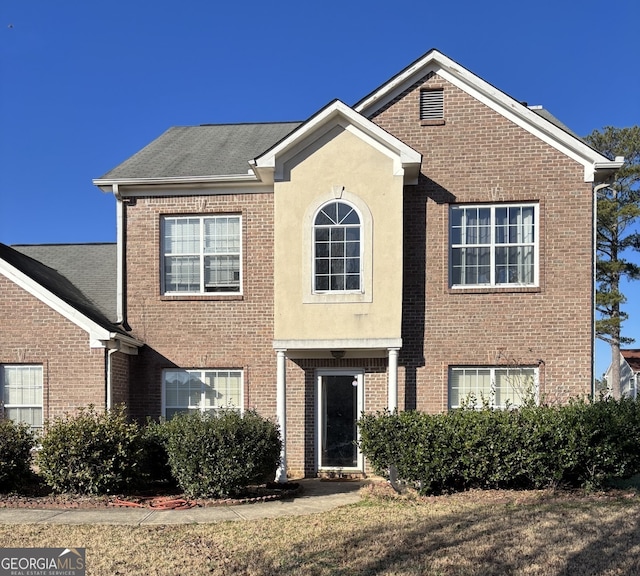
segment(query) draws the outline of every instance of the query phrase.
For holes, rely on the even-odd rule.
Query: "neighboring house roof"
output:
[[[195,126],[173,127],[124,162],[95,181],[97,185],[130,180],[245,175],[252,174],[248,162],[275,144],[300,125],[300,121],[275,123],[235,124],[219,124]]]
[[[93,323],[108,332],[127,336],[126,331],[112,323],[115,316],[116,282],[116,244],[110,244],[22,245],[11,247],[0,243],[0,271],[41,299],[48,294],[54,296],[46,298],[46,303],[50,305],[60,300],[90,322],[78,322],[87,326]],[[60,309],[61,313],[68,309],[63,305]],[[77,322],[77,314],[70,318]]]
[[[621,354],[626,361],[629,365],[633,372],[640,372],[640,349],[625,349],[621,350]]]

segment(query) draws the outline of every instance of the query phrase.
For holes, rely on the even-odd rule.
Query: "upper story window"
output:
[[[361,218],[352,206],[342,201],[333,201],[323,206],[317,213],[314,220],[314,292],[360,292],[362,287],[361,228]]]
[[[450,213],[451,281],[452,286],[536,286],[538,282],[538,204],[501,204],[497,205],[453,206]]]
[[[485,405],[497,408],[503,408],[519,406],[529,400],[537,401],[538,391],[538,369],[530,367],[451,367],[449,374],[449,408],[458,408],[466,403],[479,408]]]
[[[206,293],[239,293],[241,289],[241,217],[237,215],[226,215],[222,216],[202,216],[164,217],[162,222],[163,294],[177,293],[201,294]]]
[[[168,369],[163,372],[163,410],[165,418],[170,419],[178,413],[200,412],[213,414],[222,410],[242,410],[243,372],[239,370],[200,369],[194,370]]]
[[[35,428],[40,428],[43,424],[43,367],[38,365],[1,365],[0,370],[0,398],[2,402],[3,416],[16,422],[24,422]]]

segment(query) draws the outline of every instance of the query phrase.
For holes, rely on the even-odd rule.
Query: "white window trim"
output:
[[[161,294],[169,296],[200,296],[204,295],[212,297],[221,296],[241,296],[243,293],[243,264],[244,260],[243,247],[243,222],[241,214],[232,213],[228,214],[221,213],[217,214],[182,214],[176,215],[166,214],[161,217],[160,244],[160,252]],[[218,218],[238,218],[239,222],[239,291],[205,291],[205,285],[204,262],[204,228],[203,224],[205,219],[215,219]],[[165,223],[167,219],[191,219],[200,219],[200,291],[170,291],[166,290],[165,258],[167,255],[165,249]]]
[[[449,284],[451,288],[458,290],[485,288],[535,288],[539,287],[540,219],[540,208],[538,202],[517,202],[513,203],[502,203],[468,204],[451,205],[449,212]],[[496,283],[495,278],[495,259],[496,247],[508,245],[495,243],[495,208],[510,208],[512,207],[534,207],[534,234],[533,247],[534,251],[533,276],[533,283]],[[490,239],[490,244],[458,244],[454,245],[451,239],[452,227],[452,214],[453,210],[463,208],[491,208]],[[453,249],[463,247],[490,247],[490,282],[475,284],[453,284]],[[513,245],[526,245],[522,243]]]
[[[373,299],[373,219],[367,204],[358,196],[340,187],[339,195],[331,191],[321,196],[308,206],[303,220],[302,281],[303,304],[350,303],[371,303]],[[347,203],[355,208],[360,217],[361,232],[360,236],[361,262],[361,291],[329,292],[314,292],[315,270],[315,255],[314,228],[315,217],[320,208],[332,201],[339,201]]]
[[[202,413],[210,412],[215,413],[221,410],[230,409],[223,407],[206,407],[204,401],[204,389],[202,390],[200,401],[198,406],[168,406],[166,398],[166,374],[170,372],[182,372],[190,374],[197,374],[200,380],[204,382],[204,373],[209,372],[219,373],[222,372],[240,372],[239,407],[234,406],[231,408],[242,413],[244,412],[244,370],[232,368],[207,368],[191,369],[167,368],[162,371],[161,392],[161,413],[163,418],[166,418],[166,412],[167,408],[173,409],[174,408],[182,409],[197,410]]]
[[[0,413],[0,417],[4,417],[5,409],[33,408],[41,410],[41,425],[29,425],[34,429],[41,429],[44,425],[44,373],[43,366],[39,364],[2,364],[0,367],[0,405],[1,409]],[[40,384],[42,399],[39,404],[8,404],[4,402],[5,372],[7,368],[25,368],[23,367],[38,368],[40,373]]]
[[[481,408],[484,401],[488,401],[490,407],[500,409],[506,408],[506,405],[495,405],[496,375],[496,371],[511,371],[518,372],[522,370],[533,371],[534,398],[535,403],[538,404],[539,400],[539,368],[535,366],[503,366],[450,366],[448,376],[448,409],[455,409],[460,408],[460,404],[452,405],[451,400],[452,374],[456,371],[469,370],[481,370],[490,372],[491,391],[490,398],[476,398],[476,408]],[[465,396],[460,395],[459,401],[465,401],[469,396],[469,393]],[[508,406],[513,408],[518,407],[518,405],[512,404]]]

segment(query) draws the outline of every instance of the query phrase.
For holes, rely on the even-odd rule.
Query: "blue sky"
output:
[[[209,0],[112,0],[103,3],[84,0],[3,0],[0,6],[0,241],[7,244],[115,241],[115,200],[93,186],[92,181],[137,151],[171,126],[214,123],[303,120],[336,97],[352,105],[431,48],[436,48],[513,97],[533,105],[543,105],[581,136],[607,125],[621,127],[640,124],[640,44],[637,39],[640,5],[636,0],[540,0],[534,3],[466,0],[427,3],[423,0],[367,1],[338,0],[213,2]],[[640,314],[631,309],[625,333],[640,340]],[[608,362],[606,348],[599,346],[597,373],[603,372]],[[627,291],[630,299],[640,291],[635,285]]]

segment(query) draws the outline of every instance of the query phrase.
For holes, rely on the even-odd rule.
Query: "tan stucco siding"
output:
[[[360,138],[358,134],[336,126],[332,131],[284,162],[281,171],[283,179],[275,182],[275,340],[302,339],[399,338],[401,334],[403,217],[402,210],[403,174],[394,174],[397,164],[389,153]],[[363,289],[361,294],[314,294],[312,288],[313,280],[312,225],[317,209],[333,199],[341,199],[355,206],[361,215],[363,251]]]

